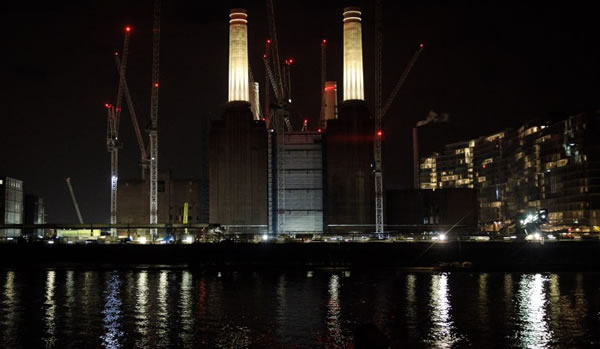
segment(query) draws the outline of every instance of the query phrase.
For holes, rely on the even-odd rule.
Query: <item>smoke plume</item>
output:
[[[443,113],[439,114],[432,110],[428,112],[426,119],[417,122],[416,127],[420,127],[430,123],[444,122],[448,122],[449,118],[449,114],[447,113]]]

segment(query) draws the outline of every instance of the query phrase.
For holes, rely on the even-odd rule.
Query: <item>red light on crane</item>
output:
[[[267,44],[271,44],[271,40],[269,39],[267,39],[266,42]]]
[[[117,56],[120,54],[117,52],[115,52],[114,55]]]
[[[327,42],[326,38],[325,40],[324,38],[322,41],[322,44],[326,44]]]
[[[293,59],[289,59],[288,61],[290,65],[291,64],[293,63]]]
[[[377,130],[377,135],[378,137],[382,137],[383,135],[383,133],[380,129],[378,132]]]
[[[131,31],[131,27],[130,26],[126,26],[125,29],[126,32],[130,32]]]
[[[418,46],[421,48],[425,47],[424,46],[424,44],[422,43]]]
[[[152,85],[156,88],[160,87],[159,86],[158,82],[156,82]]]

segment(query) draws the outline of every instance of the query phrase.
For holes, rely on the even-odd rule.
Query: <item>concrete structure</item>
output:
[[[425,231],[440,231],[440,226],[458,226],[462,227],[454,232],[458,233],[473,232],[477,230],[478,209],[476,191],[468,188],[454,188],[456,189],[426,190],[390,190],[386,192],[386,200],[387,224],[390,231],[418,233]]]
[[[46,218],[45,203],[42,197],[32,195],[26,195],[24,202],[24,224],[46,224]],[[28,235],[44,236],[44,229],[25,229],[24,233]]]
[[[160,203],[158,214],[158,221],[163,224],[172,223],[181,223],[183,219],[183,211],[184,203],[187,202],[189,206],[188,218],[188,223],[206,223],[208,219],[205,213],[206,208],[203,208],[203,203],[207,201],[203,196],[203,190],[207,185],[206,181],[195,179],[176,179],[172,178],[170,171],[160,171],[158,179],[158,198]],[[119,197],[117,222],[120,224],[146,224],[149,216],[149,209],[147,195],[150,181],[146,180],[133,179],[135,180],[120,180],[118,196]]]
[[[277,156],[282,156],[283,171],[275,171],[284,174],[285,191],[283,207],[277,207],[278,211],[284,210],[284,215],[280,215],[284,221],[277,225],[279,234],[321,234],[323,230],[323,166],[321,137],[320,133],[297,132],[299,133],[288,133],[284,135],[283,153],[278,153]]]
[[[211,123],[209,142],[209,173],[210,223],[226,225],[250,225],[255,226],[251,230],[259,232],[267,229],[267,132],[265,123],[261,121],[254,121],[249,103],[239,102],[229,102],[222,119]]]
[[[374,197],[374,182],[372,170],[373,158],[373,120],[369,119],[369,114],[365,101],[344,101],[340,106],[338,119],[329,121],[325,134],[324,149],[325,173],[326,183],[325,216],[328,231],[374,231],[375,216]]]
[[[250,102],[249,90],[248,59],[247,12],[243,9],[232,9],[230,13],[229,48],[229,86],[228,101],[243,101]]]
[[[343,72],[344,76],[343,85],[343,101],[352,100],[364,100],[364,85],[362,40],[361,13],[359,7],[345,7],[343,14]]]
[[[23,181],[8,177],[0,177],[0,224],[22,224],[24,220],[23,214],[24,210],[23,185]],[[5,229],[0,231],[0,238],[8,238],[20,236],[22,235],[21,229]]]

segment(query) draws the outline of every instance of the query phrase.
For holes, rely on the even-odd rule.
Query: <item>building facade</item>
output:
[[[450,159],[454,145],[447,146],[445,151],[421,159],[421,189],[458,188],[462,185],[472,185],[476,189],[479,206],[479,228],[486,231],[503,231],[515,225],[518,216],[544,209],[548,210],[548,224],[555,229],[577,229],[581,231],[600,231],[600,141],[597,136],[600,123],[599,113],[581,113],[562,120],[537,120],[528,122],[515,130],[508,130],[467,142],[474,145],[470,151],[471,160],[466,169],[468,174],[470,165],[472,176],[467,178],[470,182],[462,181],[465,171],[463,163]],[[468,148],[463,148],[465,155]]]
[[[284,188],[277,188],[284,191],[283,196],[276,196],[282,201],[280,206],[274,207],[275,215],[279,221],[277,229],[278,234],[321,234],[323,230],[323,210],[324,206],[323,197],[323,177],[322,136],[316,132],[297,132],[293,133],[285,133],[283,137],[283,153],[275,156],[282,156],[282,161],[277,163],[284,167],[276,173],[283,176]],[[278,182],[275,180],[273,186]]]
[[[197,179],[176,179],[172,178],[170,171],[160,171],[158,179],[158,199],[159,205],[158,222],[162,224],[183,222],[184,203],[188,203],[188,223],[206,223],[207,218],[204,213],[205,209],[202,204],[206,201],[203,195],[208,183]],[[148,193],[150,184],[148,180],[132,179],[134,180],[120,180],[118,190],[118,209],[117,224],[149,224],[149,198]]]
[[[23,182],[14,178],[6,177],[0,177],[0,224],[22,224],[24,220],[23,214],[24,214]],[[0,238],[11,238],[21,236],[22,232],[21,229],[16,229],[0,229]]]
[[[34,195],[25,195],[24,206],[24,224],[46,224],[46,219],[45,204],[44,199],[38,196]],[[41,229],[25,229],[24,233],[28,235],[44,236],[44,229]]]

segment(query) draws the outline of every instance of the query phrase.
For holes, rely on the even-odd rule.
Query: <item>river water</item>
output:
[[[304,271],[286,272],[264,271],[198,271],[181,268],[134,268],[123,270],[44,269],[26,270],[0,270],[0,342],[3,348],[79,348],[86,347],[127,348],[206,347],[229,348],[353,348],[355,329],[362,324],[374,324],[394,348],[418,347],[427,348],[476,347],[563,348],[600,347],[600,273],[522,273],[414,272]]]

